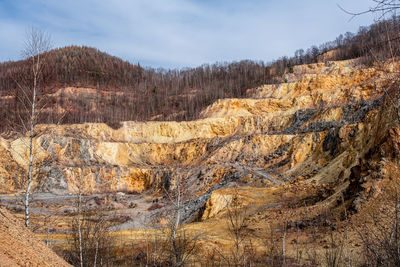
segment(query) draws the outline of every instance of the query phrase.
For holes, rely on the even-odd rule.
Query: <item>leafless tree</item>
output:
[[[345,8],[339,5],[339,9],[340,8],[345,12],[351,15],[352,17],[353,18],[357,16],[369,13],[375,13],[379,15],[379,19],[383,19],[386,15],[391,14],[399,9],[400,9],[400,1],[398,0],[372,0],[373,6],[366,10],[353,12],[348,10]]]
[[[19,91],[18,97],[24,108],[24,114],[19,115],[23,133],[28,133],[28,140],[26,145],[29,149],[28,160],[28,173],[27,177],[28,182],[25,192],[25,224],[28,228],[30,225],[29,215],[30,196],[32,184],[34,176],[34,170],[36,157],[35,156],[36,149],[34,143],[34,139],[36,135],[35,127],[38,122],[38,117],[43,107],[40,102],[39,98],[43,84],[42,85],[43,79],[42,75],[43,69],[46,63],[46,52],[50,51],[51,44],[49,35],[43,31],[35,28],[32,28],[27,34],[25,43],[25,47],[22,53],[23,57],[29,62],[30,69],[30,73],[29,77],[21,81],[16,81]]]
[[[400,194],[399,189],[400,185],[400,181],[399,177],[400,171],[399,167],[394,164],[390,164],[389,171],[392,175],[392,180],[383,186],[382,191],[374,200],[370,205],[364,219],[366,223],[360,224],[355,229],[360,238],[364,254],[364,266],[400,266],[400,225],[399,221],[400,215]]]
[[[325,249],[324,254],[324,258],[326,266],[331,267],[335,267],[346,266],[344,262],[345,261],[344,256],[344,254],[345,244],[343,239],[336,240],[332,231],[330,234],[330,248]]]
[[[181,190],[180,179],[177,180],[175,191],[174,189],[172,193],[165,189],[165,193],[170,200],[173,206],[173,213],[170,215],[167,227],[164,233],[166,237],[165,248],[167,250],[167,254],[169,254],[169,261],[172,266],[185,266],[190,259],[197,251],[199,247],[199,239],[203,233],[199,233],[195,234],[193,233],[189,234],[185,229],[182,218],[182,212],[185,207],[182,202],[182,194]]]
[[[243,243],[246,237],[246,229],[247,225],[245,216],[239,207],[238,202],[239,201],[237,191],[232,200],[232,204],[230,205],[227,204],[227,228],[230,235],[233,241],[234,245],[233,256],[235,263],[241,262],[242,255],[242,251]]]
[[[399,219],[400,209],[399,186],[399,172],[397,163],[393,165],[389,164],[389,173],[392,173],[391,182],[383,186],[382,191],[375,199],[368,209],[366,223],[355,228],[362,242],[362,247],[364,251],[364,262],[362,266],[400,266],[400,228]],[[384,27],[384,37],[383,42],[378,43],[380,47],[384,47],[387,52],[386,60],[390,60],[393,66],[393,71],[382,69],[386,72],[389,83],[384,89],[386,96],[386,104],[390,107],[391,115],[396,121],[397,125],[400,121],[399,81],[398,64],[396,57],[398,57],[399,37],[399,29],[390,25],[398,23],[399,18],[395,15],[400,8],[400,0],[372,0],[373,6],[367,10],[359,12],[351,12],[341,7],[342,10],[354,17],[369,13],[375,14]],[[376,59],[377,57],[371,49],[372,58]],[[386,19],[392,15],[392,19]]]
[[[146,240],[143,245],[133,245],[132,261],[131,265],[150,266],[186,266],[196,262],[196,255],[199,251],[200,245],[200,239],[204,234],[204,229],[197,232],[193,231],[186,231],[184,223],[184,212],[187,207],[183,200],[183,195],[179,177],[175,182],[175,186],[164,185],[163,189],[165,195],[169,200],[171,205],[171,209],[167,211],[164,222],[159,229],[154,226],[146,236]]]
[[[83,255],[82,236],[82,217],[81,219],[82,213],[82,196],[83,178],[83,174],[81,173],[79,177],[80,177],[80,181],[79,179],[77,198],[78,198],[77,203],[77,211],[78,215],[77,222],[78,242],[79,252],[79,256],[80,266],[83,267]]]
[[[247,212],[240,207],[240,203],[239,194],[237,190],[235,190],[233,195],[228,199],[226,199],[226,229],[229,235],[230,239],[233,243],[233,246],[229,253],[232,255],[223,255],[223,252],[220,253],[226,262],[228,266],[251,266],[251,260],[249,256],[253,254],[254,250],[251,243],[251,238],[249,238],[248,231]]]
[[[96,209],[95,211],[91,210],[87,207],[83,198],[84,192],[84,177],[82,172],[79,177],[76,195],[76,215],[72,221],[71,227],[72,231],[70,242],[70,248],[68,258],[70,262],[79,266],[94,266],[108,264],[111,260],[110,249],[114,241],[111,236],[108,228],[112,226],[112,223],[108,221],[104,211]]]

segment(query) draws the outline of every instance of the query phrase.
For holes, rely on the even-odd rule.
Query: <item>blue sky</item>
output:
[[[60,0],[0,0],[0,61],[17,60],[21,58],[20,53],[23,47],[26,30],[32,27],[40,28],[48,32],[51,36],[54,48],[70,45],[87,45],[134,63],[140,62],[142,66],[171,68],[192,67],[207,63],[248,59],[270,61],[286,55],[291,57],[295,50],[335,39],[340,34],[348,31],[356,32],[359,26],[366,26],[373,23],[373,15],[364,15],[349,21],[350,17],[338,8],[338,4],[351,11],[363,11],[372,5],[372,0],[223,0]]]

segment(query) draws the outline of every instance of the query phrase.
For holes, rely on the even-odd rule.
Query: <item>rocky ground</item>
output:
[[[183,198],[183,220],[195,228],[207,227],[215,230],[212,234],[218,241],[224,240],[222,225],[227,203],[239,192],[241,207],[246,207],[253,231],[265,236],[271,228],[282,229],[282,224],[306,228],[312,224],[331,225],[333,219],[321,219],[321,214],[328,210],[339,209],[342,199],[350,211],[358,211],[370,192],[376,191],[380,180],[384,178],[386,164],[397,152],[392,148],[398,141],[398,129],[392,107],[383,96],[393,78],[390,74],[397,66],[389,64],[367,67],[352,59],[352,61],[322,63],[295,67],[292,73],[286,75],[286,83],[249,89],[247,99],[222,99],[205,109],[200,120],[184,122],[123,122],[119,129],[113,129],[104,124],[56,125],[40,125],[35,139],[37,160],[40,165],[35,180],[32,212],[38,232],[68,233],[70,220],[76,213],[78,188],[84,195],[84,203],[89,210],[99,210],[113,223],[112,230],[121,232],[132,231],[139,235],[142,229],[163,225],[163,219],[169,215],[173,208],[170,195],[180,190]],[[0,147],[0,202],[17,213],[22,213],[23,176],[26,171],[26,137],[1,138]],[[44,223],[50,215],[54,223]]]

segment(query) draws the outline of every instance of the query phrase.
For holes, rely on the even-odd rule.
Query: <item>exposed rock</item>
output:
[[[389,82],[384,70],[358,65],[353,61],[345,61],[294,67],[294,75],[288,75],[288,83],[276,85],[267,85],[249,90],[247,94],[253,98],[235,99],[220,99],[202,111],[202,119],[184,122],[123,122],[120,127],[114,129],[102,123],[71,125],[38,125],[35,145],[36,163],[43,167],[38,170],[33,189],[35,193],[51,192],[58,194],[76,193],[80,186],[85,194],[112,192],[118,192],[163,195],[164,191],[173,192],[180,183],[188,207],[185,211],[185,220],[189,221],[196,217],[196,212],[208,202],[202,218],[211,217],[223,210],[225,194],[212,191],[233,185],[272,187],[301,179],[320,184],[344,185],[345,181],[354,177],[354,168],[373,148],[393,141],[394,152],[398,151],[398,134],[388,108],[383,103],[384,88]],[[28,137],[0,139],[0,193],[22,193],[26,179],[28,149],[25,144]],[[151,213],[164,212],[168,208],[154,209]],[[378,152],[374,151],[370,155],[376,158]]]
[[[331,156],[334,157],[339,153],[339,148],[338,148],[340,141],[339,132],[340,128],[331,128],[328,133],[325,137],[323,144],[323,151],[329,151]]]

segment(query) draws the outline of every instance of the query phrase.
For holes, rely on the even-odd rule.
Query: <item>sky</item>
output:
[[[238,61],[243,59],[260,60],[268,62],[283,56],[292,56],[297,49],[309,47],[333,40],[341,33],[358,31],[359,26],[367,26],[374,22],[374,16],[369,14],[356,17],[350,20],[351,16],[342,11],[338,5],[352,12],[364,11],[372,5],[372,0],[107,0],[0,0],[0,62],[20,59],[27,31],[33,27],[46,31],[51,37],[53,47],[61,47],[71,45],[83,45],[93,47],[136,64],[156,68],[173,68],[194,67],[206,63]]]

